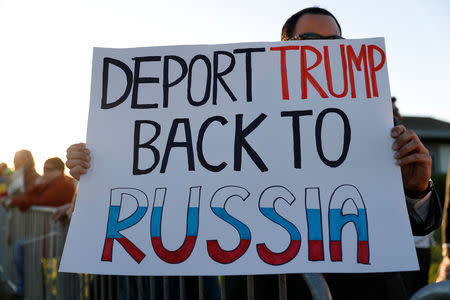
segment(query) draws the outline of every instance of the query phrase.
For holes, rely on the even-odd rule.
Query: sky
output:
[[[216,44],[244,42],[279,41],[281,28],[287,18],[304,7],[319,6],[330,10],[340,22],[344,38],[384,37],[386,41],[387,60],[392,94],[397,97],[400,110],[403,115],[427,116],[450,122],[450,100],[448,94],[450,82],[450,0],[357,1],[344,0],[314,1],[229,0],[225,1],[204,0],[176,1],[112,0],[42,1],[22,0],[0,0],[0,104],[2,136],[0,147],[0,160],[12,165],[14,153],[21,149],[30,149],[35,157],[37,170],[41,173],[43,164],[47,158],[58,156],[64,160],[67,147],[74,143],[85,141],[89,103],[92,52],[94,47],[126,48],[131,47],[195,44]]]

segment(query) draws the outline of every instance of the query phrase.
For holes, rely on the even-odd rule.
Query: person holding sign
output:
[[[393,155],[401,169],[409,214],[414,235],[423,235],[433,230],[439,226],[441,219],[441,206],[436,196],[430,181],[431,169],[431,158],[428,152],[415,133],[400,125],[392,128],[390,134],[393,139]],[[401,282],[398,273],[383,275],[351,275],[337,274],[328,276],[333,298],[338,299],[366,299],[372,297],[379,299],[394,297],[398,299],[404,298],[401,289]],[[290,17],[282,29],[282,40],[333,39],[342,39],[342,34],[339,23],[331,13],[321,8],[307,8]],[[67,160],[66,164],[72,176],[77,179],[88,171],[91,159],[89,151],[84,143],[78,143],[70,146],[67,150]],[[271,276],[255,276],[255,299],[273,299],[277,297],[277,280],[273,281]],[[245,281],[238,278],[227,283],[227,298],[232,299],[241,299],[245,293]],[[245,141],[245,135],[252,131],[266,116],[262,116],[246,129],[242,130],[242,120],[236,117],[237,123],[239,120],[241,137],[234,140]],[[360,64],[356,68],[361,69],[362,59],[354,55],[348,58],[355,64]],[[116,61],[129,76],[131,82],[132,77],[129,68]],[[286,53],[279,47],[272,49],[279,51],[281,58]],[[148,79],[144,82],[157,82],[154,78]],[[283,94],[283,100],[289,99],[289,94]],[[130,93],[131,86],[127,84],[126,92]],[[298,236],[297,231],[292,230],[294,238]],[[296,297],[295,292],[291,295],[288,288],[289,297]],[[161,56],[151,58],[160,61]],[[226,124],[225,120],[221,119],[216,121],[222,120],[221,125]],[[267,171],[267,168],[260,168],[261,172]],[[178,128],[178,123],[174,123],[174,129]],[[283,93],[287,91],[282,83]],[[313,86],[318,90],[321,86],[317,85]],[[108,61],[104,60],[104,65],[108,65]],[[310,75],[306,70],[302,74]],[[299,244],[300,240],[298,238],[294,240]],[[134,61],[139,65],[139,59]],[[102,74],[107,77],[107,71]],[[159,127],[150,122],[155,128]],[[244,49],[237,49],[239,53]],[[302,85],[307,83],[302,80]],[[122,97],[123,102],[127,97]],[[294,276],[288,276],[288,280]],[[153,139],[148,143],[152,144]],[[307,90],[302,88],[302,92]]]
[[[428,151],[414,132],[406,129],[402,124],[391,129],[391,135],[394,140],[392,147],[394,151],[394,157],[401,169],[409,216],[414,235],[425,235],[439,227],[441,222],[442,206],[432,185],[431,179],[431,170],[432,160]],[[401,299],[406,297],[401,280],[397,273],[387,273],[385,274],[328,274],[328,282],[334,299],[376,299]],[[282,31],[282,40],[311,39],[331,39],[342,38],[341,28],[337,20],[331,13],[324,9],[314,7],[301,10],[289,18],[284,25]]]

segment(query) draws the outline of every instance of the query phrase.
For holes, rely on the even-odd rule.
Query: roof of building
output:
[[[450,140],[450,123],[443,121],[427,117],[420,117],[404,116],[401,123],[407,128],[415,131],[418,136],[422,139],[441,139]]]

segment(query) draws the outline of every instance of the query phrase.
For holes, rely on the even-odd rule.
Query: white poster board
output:
[[[305,41],[116,49],[95,48],[94,52],[91,97],[87,142],[92,160],[88,174],[82,176],[78,196],[59,271],[104,274],[169,275],[214,275],[325,272],[374,272],[418,269],[404,197],[399,166],[395,165],[390,134],[393,123],[384,39]]]

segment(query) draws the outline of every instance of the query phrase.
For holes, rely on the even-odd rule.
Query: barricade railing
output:
[[[2,274],[2,279],[7,282],[10,287],[14,289],[15,287],[14,283],[15,283],[17,279],[17,275],[15,271],[14,262],[14,246],[18,241],[20,237],[24,237],[26,233],[25,232],[26,224],[22,224],[21,221],[20,212],[15,209],[7,210],[2,207],[0,209],[0,226],[1,228],[0,233],[1,237],[0,248],[0,259]],[[17,214],[20,217],[16,217]]]
[[[62,300],[86,300],[93,299],[97,300],[160,299],[168,300],[177,299],[211,299],[208,287],[210,282],[214,277],[149,277],[102,275],[57,273],[68,226],[52,220],[55,208],[35,206],[22,213],[17,209],[6,209],[0,206],[0,279],[14,289],[17,278],[14,262],[14,252],[23,251],[25,280],[25,298],[39,300],[43,299]],[[302,274],[303,280],[308,288],[313,299],[332,299],[327,285],[321,274]],[[280,274],[278,278],[278,295],[280,300],[287,299],[287,292],[286,275]],[[246,276],[246,293],[242,296],[248,299],[254,299],[254,276]],[[220,294],[217,298],[230,299],[225,278],[220,276],[219,280]],[[198,286],[197,293],[187,292],[194,285]]]
[[[14,269],[14,264],[11,243],[11,234],[8,233],[8,224],[10,224],[11,218],[11,213],[7,211],[7,210],[0,206],[0,272],[1,280],[9,284],[11,288],[15,286],[11,284],[16,280]]]

